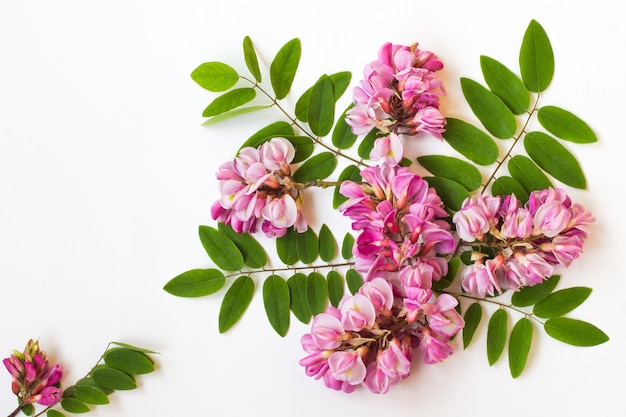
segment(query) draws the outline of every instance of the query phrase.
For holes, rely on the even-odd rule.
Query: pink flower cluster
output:
[[[455,309],[458,300],[446,294],[436,297],[432,294],[421,302],[420,314],[411,314],[404,304],[398,288],[394,288],[388,280],[378,277],[367,282],[353,295],[345,296],[337,307],[329,306],[324,313],[316,315],[312,321],[311,332],[304,335],[301,340],[303,348],[308,355],[298,362],[305,367],[306,374],[316,379],[322,379],[327,387],[351,393],[361,384],[374,393],[387,393],[390,387],[410,374],[413,351],[417,346],[423,351],[426,364],[440,362],[453,352],[447,341],[463,327],[463,320]]]
[[[55,404],[61,400],[62,396],[62,390],[58,387],[63,374],[63,370],[61,366],[57,364],[51,366],[46,357],[46,353],[40,350],[38,342],[30,340],[27,344],[23,352],[14,351],[11,356],[2,361],[12,377],[12,392],[20,398],[20,405],[24,405],[36,403],[46,406],[50,406]]]
[[[235,160],[222,163],[216,175],[221,198],[213,204],[211,211],[213,219],[231,225],[237,233],[255,232],[259,222],[263,232],[269,237],[282,237],[289,227],[293,227],[300,232],[307,230],[307,224],[302,213],[302,190],[292,181],[290,163],[296,154],[292,143],[283,138],[274,138],[257,148],[249,147],[241,149]]]
[[[462,286],[465,291],[479,297],[492,296],[505,290],[518,290],[523,287],[536,285],[553,274],[554,265],[568,266],[583,252],[583,244],[587,236],[586,227],[595,219],[579,204],[573,204],[564,190],[549,188],[531,193],[529,200],[523,207],[513,194],[504,198],[478,195],[465,200],[460,210],[454,214],[453,219],[457,233],[461,240],[470,244],[474,249],[472,256],[473,264],[462,272]]]

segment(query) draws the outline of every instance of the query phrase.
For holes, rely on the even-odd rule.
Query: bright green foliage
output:
[[[342,256],[345,260],[349,260],[353,257],[353,253],[352,252],[354,245],[355,241],[353,236],[348,232],[344,237],[344,238],[342,242],[342,248],[341,252]]]
[[[344,283],[341,274],[334,270],[328,272],[326,279],[327,283],[328,295],[329,301],[332,306],[337,307],[344,294]]]
[[[323,75],[312,88],[307,109],[307,120],[312,133],[318,136],[327,136],[331,131],[334,123],[335,103],[333,85],[328,75]]]
[[[81,401],[87,404],[100,405],[104,405],[110,403],[107,394],[103,390],[96,386],[84,384],[80,385],[77,385],[74,392],[75,397]]]
[[[520,78],[504,65],[492,58],[485,56],[481,56],[480,61],[481,69],[486,82],[490,90],[500,98],[514,114],[518,115],[527,111],[530,105],[530,95]]]
[[[257,131],[245,141],[239,149],[240,150],[246,147],[257,147],[275,137],[294,136],[294,129],[290,124],[282,121],[275,122]]]
[[[560,290],[551,294],[534,306],[533,312],[536,316],[544,318],[550,318],[562,316],[568,313],[580,305],[588,298],[591,293],[591,288],[583,287],[574,287]]]
[[[112,368],[119,370],[128,374],[146,374],[154,371],[154,364],[147,354],[131,349],[119,347],[109,349],[105,354],[103,358],[106,365]]]
[[[257,55],[250,37],[246,36],[243,42],[243,49],[245,62],[248,69],[258,83],[262,81],[262,77],[259,66]]]
[[[423,179],[428,182],[429,186],[433,187],[447,208],[456,211],[460,209],[463,202],[466,198],[470,197],[470,194],[464,186],[452,180],[442,177],[424,177]]]
[[[357,140],[358,136],[353,133],[350,125],[346,121],[346,112],[354,106],[351,104],[343,113],[337,121],[333,130],[331,139],[333,146],[339,149],[348,149],[352,147]]]
[[[112,390],[131,390],[137,388],[137,385],[132,376],[122,371],[107,366],[103,366],[94,370],[92,374],[94,381],[101,387]]]
[[[222,233],[236,245],[243,257],[244,264],[251,268],[260,268],[266,265],[267,261],[267,255],[264,249],[252,235],[248,233],[238,233],[233,230],[231,226],[219,221],[218,226],[218,230]]]
[[[529,194],[526,190],[518,181],[511,177],[507,176],[499,176],[492,184],[491,190],[493,195],[505,196],[507,195],[514,194],[520,202],[525,203],[529,199]]]
[[[514,179],[523,187],[527,194],[530,194],[532,191],[545,189],[553,186],[551,182],[541,169],[529,158],[523,155],[516,155],[510,159],[507,166],[510,175]]]
[[[531,321],[527,318],[523,317],[514,325],[509,342],[508,356],[510,373],[513,378],[517,378],[523,371],[526,365],[532,341],[533,326]]]
[[[524,35],[519,56],[519,62],[522,79],[528,90],[532,92],[542,92],[548,87],[552,80],[554,72],[554,55],[550,41],[544,29],[536,20],[532,20],[528,26]]]
[[[382,135],[380,135],[378,129],[372,129],[368,134],[363,137],[357,149],[358,156],[364,159],[369,159],[371,152],[374,148],[375,140]]]
[[[312,154],[314,150],[315,145],[312,139],[306,136],[283,135],[282,137],[290,141],[295,149],[295,155],[291,163],[295,164],[301,162],[308,159]]]
[[[63,413],[53,409],[49,409],[46,413],[46,416],[49,417],[65,417],[65,413],[64,415]],[[24,414],[29,415],[29,414],[24,413]]]
[[[292,228],[289,228],[284,236],[276,239],[276,251],[280,259],[283,264],[288,265],[292,265],[298,262],[299,258],[297,246],[296,242],[298,233]]]
[[[610,339],[604,332],[595,326],[584,321],[562,317],[548,319],[544,324],[544,329],[548,335],[559,341],[576,346],[595,346],[606,342]]]
[[[225,283],[225,278],[223,273],[216,269],[211,268],[209,269],[195,269],[184,272],[173,278],[162,288],[170,294],[182,297],[199,297],[209,295],[216,292],[222,288]]]
[[[481,320],[482,316],[482,306],[477,302],[473,302],[468,308],[463,316],[465,323],[462,333],[463,344],[464,350],[468,347],[471,342]]]
[[[239,79],[239,76],[235,69],[225,63],[217,62],[206,62],[197,67],[191,74],[191,78],[200,86],[212,92],[220,92],[228,90],[236,84]]]
[[[296,233],[296,247],[299,259],[305,264],[309,264],[313,262],[318,258],[319,252],[319,246],[318,239],[313,229],[309,227],[305,232],[300,233]]]
[[[61,407],[66,411],[73,413],[85,413],[90,411],[90,408],[82,401],[76,398],[69,397],[61,399]]]
[[[203,117],[210,117],[218,115],[234,109],[253,100],[256,96],[256,91],[254,88],[240,88],[231,90],[216,98],[206,107],[202,114]]]
[[[316,315],[324,311],[326,307],[326,302],[328,294],[327,291],[327,284],[324,276],[319,273],[314,271],[308,275],[306,284],[307,288],[307,302],[311,314]]]
[[[355,165],[348,165],[340,174],[338,178],[340,182],[344,181],[349,180],[357,182],[362,180],[362,177],[360,175],[360,169]],[[333,197],[333,208],[336,209],[344,202],[348,199],[340,193],[340,186],[336,186],[334,190]]]
[[[305,183],[317,180],[321,180],[326,178],[332,174],[337,165],[337,160],[335,156],[332,152],[322,152],[310,158],[299,167],[294,173],[292,177],[296,182]]]
[[[220,268],[227,271],[234,271],[239,270],[243,267],[244,263],[243,255],[232,240],[227,237],[225,233],[221,233],[218,229],[208,226],[199,226],[199,236],[202,244],[212,261]]]
[[[461,78],[461,85],[463,93],[469,105],[473,112],[487,130],[494,136],[501,139],[507,139],[513,137],[517,129],[517,121],[513,113],[499,97],[489,90],[477,82],[467,78]]]
[[[283,99],[288,95],[294,80],[301,56],[301,43],[299,39],[295,38],[288,42],[280,49],[271,63],[270,68],[270,80],[277,99]]]
[[[455,157],[438,155],[425,155],[417,158],[417,162],[420,164],[432,174],[438,177],[446,178],[450,180],[458,183],[464,187],[467,191],[474,191],[480,187],[482,180],[482,176],[479,170],[473,165]]]
[[[506,311],[500,307],[490,318],[488,326],[487,339],[487,354],[489,365],[492,366],[499,359],[505,348],[508,331],[508,317]]]
[[[524,307],[531,306],[545,299],[554,289],[557,285],[560,279],[560,275],[554,275],[539,285],[523,288],[518,292],[513,293],[511,299],[512,304],[518,307]]]
[[[446,130],[443,134],[444,140],[453,148],[468,159],[479,165],[489,165],[495,162],[499,155],[499,150],[495,141],[487,134],[480,129],[469,123],[459,119],[448,117],[446,125]]]
[[[346,282],[350,293],[354,295],[359,289],[363,284],[363,280],[359,273],[354,269],[348,269],[346,272]]]
[[[203,126],[207,126],[229,119],[240,115],[255,112],[273,107],[270,105],[260,105],[258,106],[241,107],[228,111],[224,112],[218,115],[212,117],[208,119],[202,123]]]
[[[226,293],[222,302],[219,315],[219,332],[223,333],[229,329],[240,319],[252,300],[255,286],[253,280],[248,276],[239,276],[232,284]]]
[[[335,239],[329,227],[325,224],[323,224],[320,229],[319,236],[319,255],[322,260],[326,262],[330,262],[335,258],[337,251],[337,244]]]
[[[537,118],[543,127],[558,138],[576,143],[584,144],[597,142],[597,138],[594,132],[587,124],[574,114],[557,106],[545,106],[540,108],[537,114]]]
[[[290,308],[298,320],[305,324],[310,322],[311,314],[307,300],[307,277],[305,274],[297,272],[288,279],[287,282],[289,288],[291,304]]]
[[[280,275],[272,275],[265,279],[263,286],[263,301],[268,320],[273,328],[279,335],[284,337],[288,331],[290,320],[290,291],[287,283]]]

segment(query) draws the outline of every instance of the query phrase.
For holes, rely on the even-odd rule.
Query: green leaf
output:
[[[597,137],[591,128],[583,121],[571,112],[555,106],[545,106],[540,108],[537,114],[537,119],[543,127],[558,138],[576,143],[584,144],[597,142]]]
[[[247,139],[239,149],[240,150],[246,147],[251,147],[255,148],[275,137],[284,137],[285,135],[292,136],[294,135],[294,129],[289,123],[282,121],[277,121],[259,130]]]
[[[370,159],[370,156],[375,144],[376,139],[379,137],[379,129],[372,129],[361,141],[358,147],[357,152],[360,158],[365,159]]]
[[[114,390],[131,390],[137,388],[137,385],[134,379],[129,375],[119,370],[111,368],[107,366],[108,367],[101,367],[93,371],[92,375],[95,382],[102,388]]]
[[[418,162],[433,175],[439,177],[447,178],[460,184],[469,191],[477,190],[480,186],[482,181],[482,176],[479,170],[473,165],[457,158],[449,156],[435,155],[427,155],[416,158]]]
[[[305,264],[309,264],[316,260],[319,255],[319,245],[317,236],[312,228],[308,227],[306,231],[301,233],[297,233],[296,238],[296,246],[299,259]]]
[[[487,130],[494,136],[501,139],[508,139],[515,135],[517,128],[517,121],[513,113],[499,97],[477,82],[463,76],[461,79],[461,86],[465,98],[473,112]]]
[[[328,272],[326,279],[327,279],[327,285],[328,295],[329,301],[332,306],[337,307],[342,298],[344,294],[344,285],[343,280],[340,274],[336,270],[332,270]]]
[[[334,124],[335,104],[333,85],[328,75],[322,75],[312,88],[307,110],[307,117],[309,126],[313,134],[317,136],[325,136],[329,134]]]
[[[262,105],[258,106],[253,106],[237,108],[230,111],[225,112],[206,120],[202,124],[202,126],[208,126],[224,120],[226,120],[240,115],[254,112],[270,108],[273,106],[271,105]]]
[[[61,399],[61,407],[66,411],[73,413],[82,413],[89,412],[90,408],[82,401],[76,398],[70,397]]]
[[[286,281],[281,277],[277,275],[271,275],[264,281],[263,288],[263,295],[264,305],[268,320],[275,331],[282,337],[286,335],[289,328],[290,316],[290,304],[291,304],[289,287]]]
[[[281,237],[276,239],[276,250],[279,257],[282,262],[286,265],[292,265],[296,263],[299,259],[299,257],[296,242],[298,233],[292,228],[288,228],[286,234]]]
[[[337,244],[335,239],[329,227],[325,224],[323,224],[320,229],[319,236],[319,255],[322,260],[326,262],[330,262],[335,258],[337,250]]]
[[[346,272],[346,283],[351,294],[355,294],[360,288],[363,284],[363,279],[357,271],[353,269],[348,269]]]
[[[236,233],[230,225],[220,222],[218,225],[218,230],[231,240],[236,245],[243,257],[244,264],[251,268],[261,268],[267,264],[267,255],[264,249],[256,239],[249,233]]]
[[[337,160],[335,156],[332,152],[323,152],[310,158],[306,161],[294,172],[292,176],[295,182],[305,183],[317,180],[321,180],[330,176],[337,166]]]
[[[524,203],[528,201],[529,194],[526,190],[518,181],[511,177],[507,176],[499,176],[493,183],[491,188],[493,196],[502,196],[504,197],[508,195],[514,194],[520,202]]]
[[[258,83],[262,82],[262,78],[259,66],[257,55],[250,37],[246,35],[243,42],[243,50],[245,62],[248,69]]]
[[[105,364],[114,369],[116,369],[128,374],[145,374],[153,372],[155,369],[153,361],[145,354],[135,350],[120,347],[107,350],[104,355],[104,360]]]
[[[544,329],[548,335],[555,339],[568,344],[576,346],[595,346],[606,342],[610,339],[603,331],[590,323],[579,320],[562,317],[548,319],[544,324]]]
[[[87,404],[101,405],[108,404],[109,400],[107,394],[102,390],[95,386],[89,385],[77,385],[75,389],[74,394],[78,399]]]
[[[448,261],[448,271],[445,276],[438,280],[432,282],[432,290],[442,290],[448,288],[452,283],[455,279],[461,264],[461,259],[458,257],[454,257]]]
[[[308,122],[308,106],[313,87],[310,87],[300,96],[296,102],[295,109],[295,117],[300,120],[304,122]]]
[[[34,414],[35,412],[35,407],[31,404],[27,404],[22,407],[22,413],[28,416],[30,416]]]
[[[524,143],[525,150],[529,156],[538,166],[558,180],[567,185],[580,189],[586,189],[586,180],[582,170],[578,162],[571,152],[568,150],[555,139],[548,135],[542,132],[534,131],[536,132],[530,132],[525,136]]]
[[[512,304],[519,307],[525,307],[533,305],[545,299],[554,289],[557,285],[560,279],[560,275],[553,275],[542,283],[534,286],[523,287],[520,291],[513,293],[511,299]]]
[[[519,62],[522,79],[527,89],[533,92],[542,92],[547,88],[552,80],[554,72],[554,55],[550,41],[543,27],[536,20],[531,20],[525,32],[522,43],[519,56]]]
[[[330,80],[333,86],[334,102],[336,102],[343,94],[349,85],[351,78],[351,73],[346,71],[340,72],[329,75]],[[308,122],[308,108],[310,97],[314,86],[310,86],[297,100],[295,108],[295,114],[296,118],[304,122]]]
[[[348,232],[344,237],[342,244],[341,254],[343,259],[348,260],[353,258],[353,252],[352,252],[354,247],[355,241],[354,237]]]
[[[339,149],[348,149],[352,147],[356,141],[358,136],[352,132],[352,128],[346,121],[346,114],[349,109],[353,107],[352,103],[342,114],[335,125],[332,135],[332,142],[335,147]]]
[[[197,67],[191,74],[191,78],[201,87],[213,92],[220,92],[228,90],[236,84],[239,79],[239,76],[236,70],[227,64],[220,62],[205,62]]]
[[[319,273],[314,271],[309,274],[306,281],[307,291],[307,303],[309,307],[309,310],[312,315],[316,315],[323,312],[325,310],[327,297],[327,284],[324,276]]]
[[[428,182],[429,186],[435,189],[443,202],[449,208],[456,211],[460,209],[464,200],[470,196],[470,195],[466,188],[454,181],[440,177],[424,177],[423,179]]]
[[[293,160],[290,162],[293,164],[301,162],[305,160],[313,153],[314,149],[314,143],[312,139],[306,136],[289,136],[285,135],[284,138],[291,142],[295,150],[295,154]]]
[[[462,335],[464,349],[466,349],[470,344],[481,320],[482,316],[482,306],[477,302],[470,305],[465,313],[464,318],[465,324]]]
[[[46,416],[49,417],[65,417],[65,414],[64,414],[59,411],[53,409],[49,409],[46,413]]]
[[[157,354],[159,353],[148,349],[137,347],[126,343],[118,342],[114,342],[116,341],[110,343],[112,344],[129,349],[148,354]]]
[[[199,236],[202,244],[212,261],[221,269],[227,271],[233,271],[240,270],[244,264],[243,256],[241,252],[234,243],[225,234],[220,232],[216,228],[208,226],[199,226]]]
[[[360,169],[355,165],[347,165],[344,169],[339,175],[338,180],[340,183],[347,180],[353,181],[357,182],[362,180],[362,177],[360,175]],[[349,199],[340,193],[340,185],[335,187],[333,195],[333,208],[336,209],[344,202]]]
[[[291,89],[299,63],[301,55],[301,44],[300,39],[294,38],[285,44],[277,53],[270,65],[270,79],[272,87],[278,100],[285,98]]]
[[[291,310],[299,321],[306,324],[310,322],[311,316],[310,310],[307,301],[307,276],[302,273],[296,273],[287,280],[291,296],[291,304],[290,306]]]
[[[444,139],[451,147],[464,156],[477,164],[485,166],[494,163],[497,159],[499,155],[499,150],[497,145],[493,139],[487,134],[473,125],[462,120],[453,118],[447,118],[446,127],[446,131],[442,134]]]
[[[237,88],[229,91],[214,99],[205,109],[202,114],[203,117],[212,117],[226,112],[241,106],[253,100],[256,96],[256,91],[252,88]]]
[[[252,300],[255,286],[253,280],[248,276],[242,275],[236,279],[226,293],[221,305],[218,319],[219,325],[219,332],[223,333],[230,329],[242,316]]]
[[[531,322],[528,318],[523,317],[514,325],[509,342],[508,356],[510,373],[513,378],[517,378],[523,371],[526,365],[532,341],[533,327]]]
[[[209,295],[214,293],[221,289],[225,283],[224,275],[220,270],[212,269],[193,269],[182,273],[168,281],[163,288],[167,292],[173,295],[183,297],[199,297]]]
[[[543,300],[536,304],[533,309],[533,313],[539,317],[544,318],[550,318],[562,316],[573,310],[585,301],[591,293],[591,288],[585,287],[573,287],[560,290],[553,293],[548,296]]]
[[[500,308],[492,315],[489,321],[487,336],[487,353],[489,365],[492,366],[500,357],[505,347],[507,337],[508,323],[508,317],[504,309]]]
[[[509,173],[523,188],[529,194],[536,190],[542,190],[553,186],[551,182],[541,169],[529,158],[523,155],[516,155],[511,158],[508,163],[508,169]]]
[[[524,84],[518,76],[500,62],[492,58],[485,56],[481,56],[480,61],[481,69],[486,83],[490,90],[500,98],[509,108],[513,113],[518,115],[527,111],[530,105],[530,96]]]

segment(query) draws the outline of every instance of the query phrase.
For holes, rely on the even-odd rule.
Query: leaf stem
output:
[[[247,271],[239,271],[235,273],[230,274],[223,276],[226,278],[231,278],[245,274],[249,275],[254,274],[272,272],[270,273],[291,271],[310,270],[316,270],[321,269],[342,267],[349,266],[353,266],[354,262],[347,261],[342,263],[331,263],[320,265],[290,266],[283,267],[277,268],[263,268]]]

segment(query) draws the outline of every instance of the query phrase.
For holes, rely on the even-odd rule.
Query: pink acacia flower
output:
[[[62,391],[59,386],[63,373],[62,366],[57,364],[51,365],[47,359],[46,353],[40,350],[38,342],[30,340],[27,344],[23,352],[14,351],[10,357],[4,359],[3,363],[12,377],[12,390],[14,394],[18,396],[20,405],[24,405],[36,403],[46,406],[50,406],[59,402],[62,397]]]

